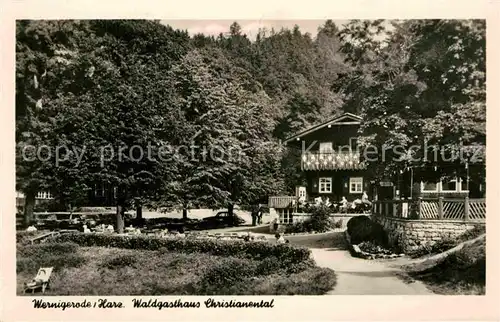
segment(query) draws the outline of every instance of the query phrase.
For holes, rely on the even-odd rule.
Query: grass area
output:
[[[51,280],[51,289],[47,290],[46,295],[73,295],[77,296],[90,295],[317,295],[324,294],[334,288],[336,280],[333,270],[316,267],[311,260],[286,266],[272,256],[258,260],[228,256],[216,256],[205,253],[178,253],[162,249],[157,251],[99,247],[81,247],[72,243],[47,243],[38,245],[17,246],[17,293],[22,294],[23,283],[33,278],[40,267],[54,266],[54,271]]]
[[[407,272],[408,277],[422,281],[434,292],[438,294],[449,295],[484,295],[486,286],[486,261],[485,238],[482,238],[470,244],[466,245],[461,249],[453,252],[429,265],[428,261],[415,265]]]

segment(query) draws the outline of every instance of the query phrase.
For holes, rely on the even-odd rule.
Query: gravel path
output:
[[[415,281],[409,284],[404,282],[395,275],[401,270],[392,266],[388,263],[370,260],[366,260],[352,257],[347,250],[326,248],[311,248],[313,257],[318,266],[330,268],[334,270],[337,276],[337,284],[334,289],[327,294],[332,295],[430,295],[435,294],[426,288],[424,284],[418,281]]]

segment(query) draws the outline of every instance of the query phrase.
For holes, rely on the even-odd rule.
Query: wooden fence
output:
[[[447,220],[474,221],[484,221],[486,218],[486,203],[485,199],[470,199],[467,197],[463,199],[445,199],[441,197],[437,199],[428,199],[420,198],[414,201],[404,200],[392,200],[374,201],[373,206],[372,213],[378,215],[390,217],[409,219]]]

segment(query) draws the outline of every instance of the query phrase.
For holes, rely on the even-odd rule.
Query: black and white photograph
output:
[[[181,296],[203,296],[207,307],[272,308],[281,295],[486,295],[486,19],[313,19],[309,20],[121,19],[16,19],[15,24],[15,217],[16,297],[33,297],[35,302],[57,296],[135,296],[129,307],[197,308],[200,304]],[[274,296],[239,298],[235,295]],[[153,296],[173,296],[167,301]]]

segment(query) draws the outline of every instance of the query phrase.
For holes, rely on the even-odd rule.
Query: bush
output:
[[[230,257],[228,258],[224,258],[218,263],[207,270],[203,275],[199,283],[199,292],[204,294],[211,295],[220,294],[222,295],[227,293],[227,289],[239,282],[255,275],[257,269],[256,262],[238,258]]]
[[[337,220],[339,221],[334,222],[333,226],[335,227],[333,228],[342,228],[343,226],[343,220],[341,219]]]
[[[483,239],[465,246],[461,249],[450,254],[433,266],[422,270],[417,270],[409,274],[414,277],[422,280],[428,283],[437,293],[462,295],[465,294],[484,294],[486,281],[486,257],[485,240]]]
[[[60,270],[63,268],[78,267],[84,264],[87,260],[82,256],[77,253],[78,245],[71,243],[45,243],[45,244],[22,246],[18,246],[17,266],[16,268],[17,272],[26,272],[30,274],[36,274],[36,273],[40,267],[54,267],[54,270]]]
[[[63,256],[76,253],[78,249],[78,244],[71,242],[64,242],[60,243],[46,243],[31,245],[19,246],[18,251],[21,255],[28,256],[34,255],[45,256]]]
[[[111,269],[116,269],[124,267],[136,267],[137,259],[137,257],[133,255],[123,254],[124,255],[119,255],[106,259],[100,266],[104,268]]]
[[[30,239],[34,237],[41,232],[37,231],[17,231],[16,234],[16,243],[27,243]]]
[[[428,255],[441,253],[446,251],[456,246],[462,242],[473,239],[485,233],[485,226],[477,226],[467,231],[459,236],[455,238],[444,238],[430,245],[425,245],[412,254],[414,258],[423,256]]]
[[[381,225],[373,221],[367,216],[357,216],[350,219],[347,224],[347,230],[351,238],[351,244],[359,244],[363,242],[372,242],[385,248],[388,244],[388,237],[386,233]]]
[[[156,237],[138,236],[124,236],[86,233],[75,233],[71,234],[57,236],[53,240],[60,242],[73,242],[81,246],[90,247],[95,246],[131,249],[158,250],[163,249],[167,251],[174,251],[184,253],[197,253],[195,252],[208,253],[213,255],[243,257],[257,259],[262,259],[270,256],[274,256],[283,262],[298,263],[306,260],[310,258],[310,251],[309,249],[288,244],[272,244],[264,242],[247,242],[240,240],[187,239],[164,239]]]
[[[309,220],[310,227],[312,231],[323,232],[327,231],[333,227],[333,223],[330,217],[332,210],[324,204],[317,206],[312,209],[311,216]]]
[[[334,224],[330,216],[332,212],[330,208],[324,205],[317,206],[313,206],[309,209],[312,216],[302,222],[297,222],[291,225],[287,225],[285,229],[285,233],[302,233],[315,231],[316,232],[325,232],[334,227]]]

